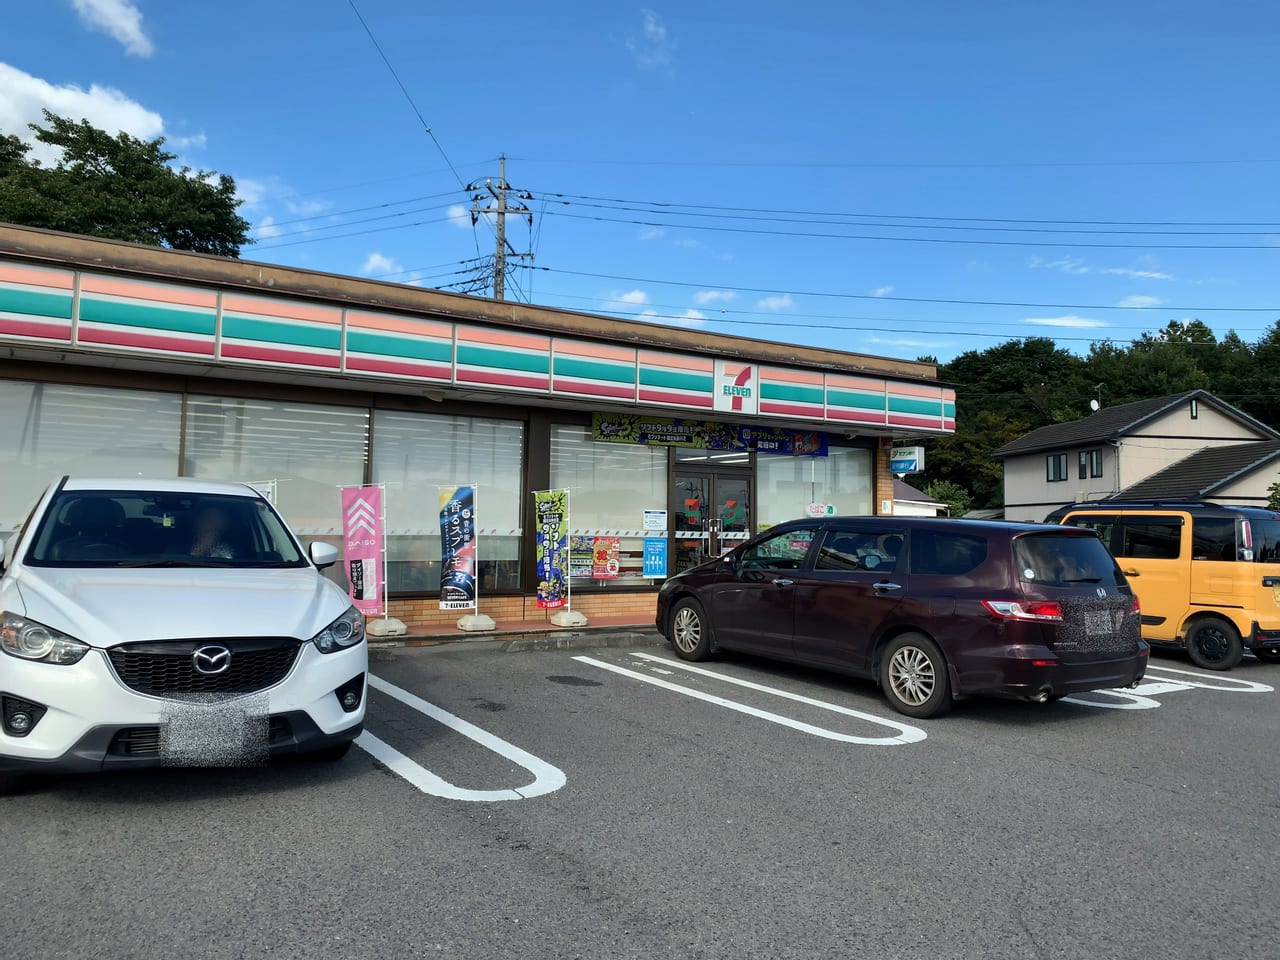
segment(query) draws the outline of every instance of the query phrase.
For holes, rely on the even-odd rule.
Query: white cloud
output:
[[[331,205],[329,201],[298,198],[291,198],[284,201],[290,214],[300,217],[309,217],[323,213],[329,209]]]
[[[396,274],[405,272],[403,266],[397,260],[375,251],[369,254],[359,272],[365,276],[374,276]]]
[[[642,22],[640,31],[628,30],[626,38],[626,46],[638,66],[649,69],[670,67],[677,44],[676,40],[669,36],[667,28],[658,14],[650,9],[641,9]]]
[[[110,35],[125,48],[126,53],[149,58],[154,52],[154,45],[143,29],[141,12],[136,5],[128,0],[72,0],[72,4],[82,23],[87,27]]]
[[[757,302],[756,308],[760,310],[777,311],[788,309],[795,305],[791,296],[785,294],[766,297]]]
[[[700,242],[696,239],[692,238],[682,238],[673,242],[675,246],[683,248],[693,248],[699,246]]]
[[[607,312],[626,313],[635,313],[634,307],[649,304],[649,297],[646,292],[638,289],[627,291],[611,291],[602,302],[602,310]],[[649,315],[653,311],[645,311],[641,316]]]
[[[737,298],[737,293],[731,290],[707,290],[696,292],[693,296],[694,302],[700,306],[704,306],[720,302],[729,302]]]
[[[275,238],[281,236],[283,232],[281,228],[275,224],[274,218],[270,216],[265,216],[258,224],[254,232],[255,238],[260,240]]]
[[[707,319],[707,315],[697,309],[688,309],[676,319],[683,325],[698,326],[703,325]]]
[[[895,288],[891,285],[886,285],[875,288],[870,295],[879,298],[887,296],[893,292]]]
[[[197,134],[188,136],[172,136],[167,139],[168,144],[180,150],[203,149],[207,146],[207,136],[202,132]]]
[[[649,227],[642,229],[638,235],[640,240],[649,240],[658,239],[665,235],[665,231],[662,227]]]
[[[251,178],[236,178],[236,198],[241,200],[245,208],[252,208],[262,205],[268,192],[268,185],[263,181]]]
[[[1055,327],[1078,328],[1099,328],[1109,326],[1105,321],[1072,315],[1065,315],[1060,317],[1044,318],[1026,318],[1024,322],[1030,324]]]
[[[28,156],[47,164],[56,162],[60,151],[35,141],[27,125],[31,123],[43,123],[42,108],[77,122],[83,119],[113,135],[124,132],[140,139],[153,139],[164,134],[164,118],[115,89],[94,84],[88,90],[72,85],[57,86],[0,61],[0,129],[34,145]]]
[[[871,344],[886,346],[936,349],[939,345],[937,341],[933,341],[905,338],[884,337],[877,335],[868,335],[865,340]]]
[[[460,204],[453,204],[447,210],[447,217],[455,226],[461,229],[470,229],[472,225],[470,214],[467,208]]]
[[[1174,280],[1173,274],[1157,270],[1115,267],[1111,268],[1103,268],[1099,272],[1108,275],[1122,276],[1131,279],[1158,280]]]
[[[1158,306],[1164,302],[1161,298],[1152,296],[1138,295],[1133,295],[1122,298],[1117,305],[1122,308],[1146,308]]]

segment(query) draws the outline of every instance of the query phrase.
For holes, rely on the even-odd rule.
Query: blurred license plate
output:
[[[1111,633],[1113,628],[1111,618],[1108,612],[1100,611],[1086,611],[1085,616],[1086,632],[1091,636],[1103,635]]]

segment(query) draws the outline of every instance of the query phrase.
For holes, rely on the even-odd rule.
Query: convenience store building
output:
[[[669,572],[719,553],[767,526],[811,512],[886,513],[893,509],[889,445],[954,432],[954,394],[927,364],[750,339],[269,265],[0,225],[0,537],[18,526],[39,491],[59,473],[181,475],[269,484],[281,513],[303,538],[340,542],[340,485],[385,484],[390,612],[410,628],[453,622],[458,614],[439,610],[440,548],[437,489],[475,482],[478,500],[480,611],[498,620],[533,620],[548,614],[536,605],[532,490],[571,490],[571,533],[588,552],[597,538],[619,541],[616,575],[598,577],[589,563],[573,564],[573,607],[589,617],[651,613],[657,581],[644,570],[643,538],[666,537]]]

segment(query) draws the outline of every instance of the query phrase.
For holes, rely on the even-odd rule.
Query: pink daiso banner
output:
[[[354,605],[366,616],[378,616],[384,614],[383,589],[383,492],[380,486],[346,487],[341,488],[344,553],[350,585],[349,592]]]

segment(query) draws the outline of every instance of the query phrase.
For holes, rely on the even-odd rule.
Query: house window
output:
[[[1067,481],[1068,457],[1066,453],[1048,455],[1046,459],[1047,482],[1053,482]]]
[[[1089,453],[1089,475],[1093,478],[1101,478],[1103,475],[1103,459],[1101,450],[1091,450]]]
[[[1089,454],[1085,451],[1080,451],[1078,455],[1078,475],[1081,480],[1087,477]]]
[[[1193,398],[1190,402],[1190,418],[1194,420],[1198,419],[1198,399]]]

